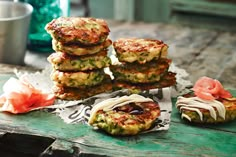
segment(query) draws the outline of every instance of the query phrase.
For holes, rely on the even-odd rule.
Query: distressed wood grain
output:
[[[138,135],[130,137],[116,137],[108,135],[105,133],[100,131],[94,130],[89,126],[82,124],[66,124],[55,114],[50,113],[43,111],[36,111],[25,114],[15,115],[7,113],[0,113],[0,131],[4,137],[5,133],[10,134],[18,135],[18,139],[25,140],[24,145],[27,145],[27,141],[29,146],[14,147],[21,150],[33,147],[32,150],[37,149],[37,146],[32,144],[32,140],[26,140],[29,135],[36,138],[48,139],[47,142],[54,142],[44,150],[38,149],[36,152],[44,157],[49,156],[59,156],[59,154],[66,156],[108,156],[182,156],[180,157],[189,156],[236,156],[236,151],[235,147],[236,139],[236,121],[220,125],[209,126],[211,125],[202,126],[192,125],[180,119],[180,116],[173,105],[172,120],[169,130]],[[4,77],[0,77],[0,82],[2,83],[8,79],[10,75],[7,77],[5,74]],[[236,97],[236,90],[231,91]],[[10,144],[5,141],[5,145]],[[173,104],[176,101],[173,98]]]

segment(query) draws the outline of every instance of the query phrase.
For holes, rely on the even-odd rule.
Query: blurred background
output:
[[[71,0],[72,9],[71,15],[90,16],[100,18],[119,20],[126,21],[134,21],[155,22],[178,23],[207,28],[215,28],[223,30],[236,30],[236,0]]]

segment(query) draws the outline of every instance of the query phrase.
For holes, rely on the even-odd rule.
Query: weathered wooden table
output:
[[[36,111],[25,114],[18,115],[14,115],[6,113],[0,113],[0,154],[4,156],[16,156],[33,157],[37,156],[48,157],[54,156],[58,157],[63,156],[69,157],[84,156],[150,156],[218,156],[222,157],[227,156],[236,156],[236,120],[229,123],[217,125],[193,125],[181,120],[179,114],[173,105],[173,112],[172,112],[170,128],[168,131],[163,131],[151,133],[130,137],[113,137],[97,131],[95,131],[86,125],[80,124],[65,124],[57,115],[42,111]],[[0,88],[9,77],[13,76],[12,70],[15,66],[0,65]],[[231,90],[234,96],[236,96],[236,90]],[[173,98],[173,104],[176,101]]]

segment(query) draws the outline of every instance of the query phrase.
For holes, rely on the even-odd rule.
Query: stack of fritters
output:
[[[51,75],[51,79],[55,82],[54,92],[57,97],[62,99],[73,100],[86,98],[112,89],[112,86],[110,77],[104,73],[104,68],[110,66],[111,62],[110,58],[107,55],[108,50],[107,49],[113,42],[107,38],[109,34],[109,29],[107,24],[104,20],[100,19],[89,18],[69,17],[62,17],[53,20],[47,24],[45,28],[52,37],[53,48],[56,52],[52,54],[48,57],[48,61],[53,65],[53,71]]]
[[[123,38],[116,41],[112,43],[115,50],[117,58],[121,64],[113,65],[110,68],[113,74],[114,78],[115,86],[119,88],[124,88],[146,90],[156,88],[161,88],[171,86],[176,83],[175,73],[170,72],[168,71],[171,60],[167,58],[167,52],[168,46],[164,43],[162,41],[149,39],[127,38]]]

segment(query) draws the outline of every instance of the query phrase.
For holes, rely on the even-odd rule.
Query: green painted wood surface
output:
[[[172,120],[169,131],[164,131],[138,135],[139,136],[127,137],[113,137],[103,133],[103,132],[93,130],[91,127],[83,124],[65,124],[57,115],[42,111],[36,111],[25,114],[18,115],[14,115],[6,113],[0,113],[0,131],[3,132],[16,133],[30,135],[35,135],[43,137],[48,137],[56,141],[49,147],[51,148],[46,150],[42,153],[49,154],[53,151],[61,150],[75,156],[81,155],[82,156],[100,155],[117,156],[193,156],[236,156],[236,149],[235,145],[236,141],[236,121],[220,125],[209,126],[211,125],[202,126],[192,125],[180,119],[180,116],[173,105]],[[0,75],[0,87],[11,75]],[[236,90],[231,91],[235,97],[236,95]]]

